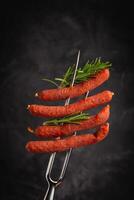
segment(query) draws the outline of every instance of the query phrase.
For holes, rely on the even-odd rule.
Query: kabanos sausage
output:
[[[76,148],[85,146],[98,143],[99,142],[103,140],[107,135],[109,131],[109,124],[107,123],[108,124],[101,125],[99,131],[98,131],[94,134],[86,134],[74,136],[71,136],[65,139],[61,139],[52,141],[31,141],[26,144],[26,148],[29,152],[38,153],[44,153],[55,152],[59,152],[67,150],[71,148]]]
[[[108,120],[110,112],[110,107],[111,106],[107,105],[97,114],[93,116],[90,116],[89,119],[79,122],[79,124],[67,124],[54,126],[46,125],[37,127],[34,131],[31,129],[28,130],[31,132],[33,132],[35,133],[36,136],[47,138],[58,137],[71,135],[73,132],[83,130],[94,128],[100,125],[105,123]]]
[[[113,94],[113,92],[109,91],[104,91],[102,92],[97,94],[93,96],[89,97],[85,99],[80,100],[76,102],[66,106],[53,106],[35,105],[30,105],[29,104],[28,109],[32,115],[36,116],[45,117],[62,117],[68,115],[73,114],[86,110],[93,108],[108,102],[111,101]]]
[[[96,88],[97,87],[107,80],[108,80],[109,76],[109,69],[105,69],[98,72],[94,77],[88,78],[90,79],[79,84],[77,84],[72,87],[61,88],[45,90],[39,92],[34,95],[37,96],[41,99],[46,101],[61,100],[69,98],[73,98],[81,95]]]

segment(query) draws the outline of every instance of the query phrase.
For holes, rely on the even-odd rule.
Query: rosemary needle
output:
[[[60,124],[58,125],[65,124],[69,124],[67,123],[73,124],[71,123],[75,124],[79,124],[80,122],[80,121],[89,119],[89,114],[87,113],[79,113],[81,114],[74,115],[70,115],[63,118],[61,118],[49,120],[43,123],[43,125],[49,125],[47,124],[52,125],[57,125]]]

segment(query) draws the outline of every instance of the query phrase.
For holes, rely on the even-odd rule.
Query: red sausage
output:
[[[68,124],[53,126],[48,125],[40,126],[35,129],[35,131],[31,130],[31,129],[28,131],[33,132],[38,136],[41,137],[49,138],[54,137],[67,136],[72,134],[73,132],[83,130],[90,129],[98,126],[105,123],[108,120],[110,112],[110,106],[108,105],[105,107],[96,115],[89,117],[89,119],[87,120],[82,121],[78,124]]]
[[[109,69],[105,69],[99,72],[93,77],[89,78],[90,79],[79,84],[74,85],[74,86],[63,88],[54,89],[44,90],[39,92],[34,95],[37,96],[41,99],[46,101],[61,100],[69,98],[69,97],[72,98],[79,96],[85,93],[94,89],[100,85],[107,80],[108,80],[109,76],[110,76]]]
[[[61,139],[52,141],[31,141],[26,144],[26,148],[29,152],[38,153],[58,152],[65,151],[71,148],[75,148],[82,147],[88,145],[95,144],[103,140],[107,135],[109,131],[109,125],[108,123],[104,125],[101,125],[100,129],[94,134],[87,134],[75,136],[71,136],[65,139]]]
[[[45,117],[62,117],[68,115],[73,114],[96,107],[103,104],[108,102],[111,101],[113,94],[111,91],[104,91],[102,92],[97,94],[93,96],[81,100],[66,106],[52,106],[34,105],[30,105],[29,104],[28,109],[32,115],[36,116]]]

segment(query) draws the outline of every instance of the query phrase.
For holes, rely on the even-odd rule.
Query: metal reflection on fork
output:
[[[69,161],[70,156],[72,151],[72,147],[71,149],[69,149],[66,153],[63,165],[59,178],[57,180],[53,180],[51,177],[51,173],[55,158],[56,154],[56,152],[52,153],[49,160],[46,172],[46,179],[48,183],[48,188],[44,198],[44,200],[52,200],[54,199],[54,195],[56,187],[59,186],[64,178],[66,171]],[[80,54],[80,50],[78,51],[77,60],[74,73],[73,78],[71,85],[72,87],[74,84],[75,79],[78,66],[79,62]],[[65,102],[65,106],[69,104],[70,100],[70,98],[68,98]],[[85,98],[88,96],[89,92],[87,92]],[[76,135],[76,132],[73,134]]]

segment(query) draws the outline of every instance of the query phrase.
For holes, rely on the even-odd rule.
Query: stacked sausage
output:
[[[73,148],[85,146],[90,144],[94,144],[104,139],[107,135],[109,131],[109,124],[105,122],[108,120],[110,112],[110,106],[106,105],[98,114],[91,116],[86,120],[79,122],[79,124],[70,124],[56,125],[54,126],[50,125],[46,125],[40,126],[33,130],[29,129],[29,131],[34,133],[37,136],[43,138],[52,138],[52,140],[46,141],[31,141],[26,144],[26,149],[31,152],[39,153],[52,152],[58,152],[68,150],[69,148]],[[113,92],[107,90],[97,94],[78,101],[69,105],[65,106],[55,106],[33,105],[28,105],[28,109],[31,114],[35,116],[46,117],[63,117],[72,114],[76,114],[83,111],[105,104],[111,101],[113,94]],[[84,82],[82,82],[71,87],[62,88],[45,90],[35,94],[40,99],[46,101],[62,100],[64,99],[77,97],[84,94],[88,91],[90,91],[94,89],[106,81],[110,77],[109,69],[104,69],[96,74],[95,76]],[[76,131],[84,130],[88,129],[94,128],[99,127],[99,128],[94,134],[88,133],[90,134],[74,135],[72,134]]]

